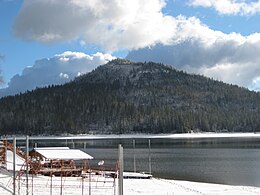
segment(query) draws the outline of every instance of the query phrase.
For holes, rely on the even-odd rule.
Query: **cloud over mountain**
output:
[[[166,6],[167,0],[113,0],[109,1],[99,0],[86,1],[82,0],[25,0],[18,16],[15,21],[14,28],[14,32],[16,36],[26,40],[31,40],[46,43],[64,42],[73,40],[77,40],[83,45],[91,43],[100,46],[106,51],[111,52],[125,49],[130,51],[128,58],[137,61],[155,61],[174,65],[189,72],[204,74],[219,80],[255,89],[259,86],[260,71],[258,67],[260,47],[260,32],[247,36],[236,33],[226,34],[220,31],[213,30],[204,24],[196,17],[185,17],[181,15],[176,17],[170,16],[163,13],[163,8]],[[206,0],[190,0],[188,5],[215,8],[220,14],[249,15],[259,13],[260,9],[260,1],[254,1],[249,2],[244,0],[239,1],[231,0],[220,1]],[[67,75],[61,74],[60,76],[66,79]]]
[[[97,53],[92,55],[88,55],[84,53],[78,52],[72,52],[68,51],[61,54],[55,55],[53,58],[37,60],[33,66],[24,69],[21,75],[18,74],[11,78],[7,88],[0,89],[0,96],[12,95],[21,92],[34,89],[37,87],[41,87],[50,85],[54,84],[62,84],[67,82],[82,74],[92,71],[94,69],[99,65],[104,64],[113,59],[111,55],[107,54]]]
[[[179,69],[183,69],[189,72],[202,74],[229,83],[238,84],[238,85],[255,89],[257,88],[258,79],[260,76],[260,68],[259,63],[260,59],[259,55],[260,49],[260,34],[255,34],[248,36],[244,36],[235,33],[227,34],[220,32],[214,31],[205,26],[201,25],[198,21],[194,20],[195,21],[185,22],[182,28],[184,39],[180,42],[167,45],[157,44],[156,46],[137,50],[130,52],[127,57],[128,59],[136,61],[154,61],[174,65]],[[191,26],[197,26],[197,28],[192,29]]]

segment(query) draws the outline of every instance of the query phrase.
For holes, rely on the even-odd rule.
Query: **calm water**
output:
[[[260,138],[216,138],[174,139],[164,138],[162,139],[150,139],[151,143],[152,174],[156,177],[180,179],[182,180],[199,181],[213,183],[218,183],[240,185],[260,186]],[[134,153],[135,153],[137,171],[145,172],[149,172],[149,158],[148,139],[135,139],[136,145],[135,151],[133,148],[133,139],[115,139],[71,140],[30,140],[30,145],[34,146],[36,142],[38,147],[51,146],[67,146],[77,148],[84,150],[96,159],[90,162],[92,167],[97,167],[97,163],[101,160],[105,160],[105,165],[109,167],[115,167],[117,156],[117,150],[118,144],[122,144],[124,148],[124,160],[125,170],[133,171]]]

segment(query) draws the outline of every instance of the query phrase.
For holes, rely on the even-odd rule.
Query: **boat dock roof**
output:
[[[47,148],[34,148],[34,150],[46,159],[53,160],[78,160],[93,159],[93,157],[86,153],[80,150],[76,149],[70,149],[67,147],[49,147]]]

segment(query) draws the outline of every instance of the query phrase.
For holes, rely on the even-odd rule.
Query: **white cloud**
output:
[[[80,44],[87,44],[89,43],[101,45],[107,51],[113,51],[121,49],[133,49],[153,45],[158,42],[167,42],[171,37],[174,32],[174,21],[172,17],[166,16],[162,13],[162,8],[166,5],[165,0],[115,0],[61,0],[25,0],[22,8],[15,21],[14,30],[16,36],[28,40],[32,40],[47,43],[80,39]]]
[[[86,1],[82,0],[25,0],[22,8],[16,19],[14,27],[14,31],[17,36],[24,39],[48,43],[61,41],[79,40],[80,44],[84,46],[90,43],[99,45],[109,52],[124,49],[134,50],[128,54],[128,58],[138,61],[153,61],[162,62],[168,64],[173,64],[179,68],[184,69],[190,72],[201,73],[228,82],[247,87],[252,86],[254,79],[260,77],[260,72],[258,67],[260,48],[260,34],[258,33],[248,36],[243,36],[237,33],[226,34],[222,32],[212,30],[201,22],[198,18],[194,17],[187,18],[183,16],[174,17],[165,15],[161,11],[166,4],[166,0],[90,0]],[[258,13],[260,3],[255,1],[250,2],[246,1],[212,0],[194,0],[189,2],[194,6],[215,7],[220,13],[227,14],[241,14],[241,15]],[[70,58],[67,53],[65,56],[57,56],[65,64]],[[66,70],[58,73],[67,74]],[[80,71],[75,70],[77,75]]]
[[[248,87],[255,89],[256,84],[254,84],[254,80],[260,76],[260,68],[259,64],[260,60],[260,34],[258,33],[247,36],[243,36],[237,33],[225,34],[219,31],[215,31],[210,29],[195,18],[189,18],[179,17],[175,19],[178,21],[178,29],[172,39],[172,43],[167,45],[159,44],[153,47],[145,48],[132,51],[128,54],[127,58],[136,61],[154,61],[167,64],[171,64],[175,66],[179,69],[183,69],[189,72],[202,74],[229,83],[237,84],[241,86]]]
[[[37,87],[41,87],[50,85],[55,84],[62,84],[67,82],[73,79],[77,76],[91,71],[101,64],[104,64],[115,58],[108,54],[97,53],[92,55],[88,55],[84,53],[67,51],[61,54],[56,55],[52,58],[48,59],[43,59],[36,61],[34,65],[24,69],[21,75],[18,74],[11,78],[7,88],[0,89],[0,96],[12,95],[21,92],[34,89]]]
[[[260,13],[260,1],[258,0],[255,1],[255,0],[250,1],[246,0],[190,0],[190,5],[194,6],[198,6],[214,8],[217,12],[221,14],[234,15],[252,15]]]
[[[260,80],[256,80],[259,78],[260,68],[258,64],[256,63],[250,63],[238,64],[235,63],[231,64],[216,64],[215,66],[209,67],[203,67],[198,71],[205,75],[215,78],[219,78],[224,81],[228,83],[232,83],[251,88],[252,89],[256,89],[257,84]]]

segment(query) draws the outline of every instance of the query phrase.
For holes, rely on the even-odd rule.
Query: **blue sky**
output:
[[[169,0],[171,1],[167,1],[167,6],[163,11],[167,14],[175,16],[182,15],[189,17],[190,17],[194,16],[198,18],[205,24],[214,30],[219,30],[225,33],[231,33],[233,32],[240,33],[243,35],[249,35],[253,33],[260,32],[260,25],[257,25],[257,24],[259,20],[260,16],[259,14],[253,15],[248,15],[244,16],[238,15],[226,15],[220,14],[215,10],[213,8],[197,7],[191,6],[187,6],[189,3],[189,1],[175,0]]]
[[[0,96],[13,94],[40,86],[45,86],[52,83],[57,84],[69,81],[76,76],[90,71],[94,68],[116,57],[126,57],[132,60],[141,61],[147,61],[151,60],[166,63],[188,72],[201,74],[210,77],[258,91],[260,87],[260,59],[259,55],[260,49],[260,1],[234,0],[221,1],[205,0],[123,0],[119,1],[85,0],[0,0],[0,56],[4,56],[0,62],[0,68],[4,81],[0,90]]]

